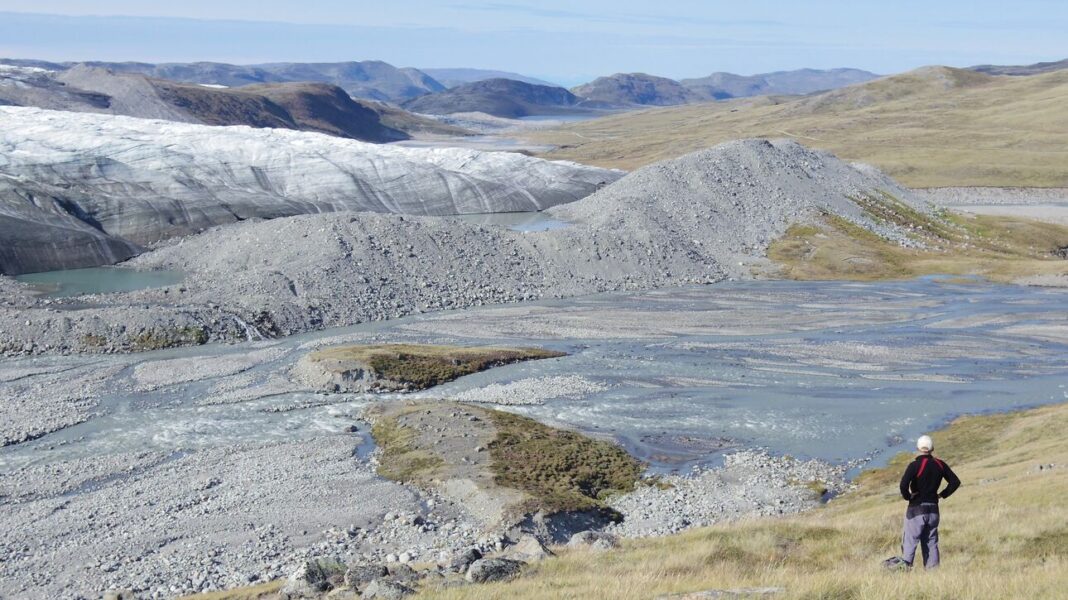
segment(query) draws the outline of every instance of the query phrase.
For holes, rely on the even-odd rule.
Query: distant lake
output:
[[[43,296],[53,298],[105,293],[124,292],[152,288],[163,287],[180,283],[184,278],[184,273],[170,270],[145,271],[116,267],[96,267],[91,268],[34,273],[16,276],[16,280],[30,285],[39,291]]]

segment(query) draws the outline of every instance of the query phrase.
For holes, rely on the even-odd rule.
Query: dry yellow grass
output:
[[[970,216],[946,212],[942,220],[909,216],[916,220],[916,239],[927,245],[924,249],[901,247],[845,220],[831,215],[824,217],[822,225],[795,225],[769,247],[768,255],[780,269],[771,275],[798,280],[876,280],[903,279],[926,275],[976,275],[995,281],[1008,282],[1034,275],[1068,275],[1068,261],[1052,252],[1068,246],[1068,226],[1003,216]]]
[[[794,138],[807,145],[836,153],[839,157],[872,163],[912,187],[992,186],[1068,187],[1068,70],[1029,77],[998,77],[936,66],[810,97],[757,98],[641,111],[570,125],[563,128],[529,134],[532,141],[560,146],[546,157],[628,169],[702,149],[728,140],[753,137]]]
[[[965,484],[944,506],[942,532],[943,568],[932,572],[892,573],[883,571],[879,562],[897,552],[904,505],[897,494],[896,484],[904,459],[897,459],[885,470],[873,471],[861,479],[860,489],[818,510],[792,518],[757,520],[702,529],[669,538],[628,542],[621,551],[602,553],[572,551],[534,567],[514,583],[425,590],[420,597],[446,600],[627,599],[648,599],[662,594],[717,589],[774,586],[785,588],[775,599],[929,599],[964,600],[1064,598],[1068,587],[1068,458],[1068,442],[1062,434],[1068,424],[1068,404],[1013,414],[962,418],[936,436],[940,454],[953,465]],[[1038,463],[1058,463],[1054,470],[1036,470]]]

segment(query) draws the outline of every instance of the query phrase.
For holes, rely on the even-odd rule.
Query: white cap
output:
[[[923,435],[918,438],[917,443],[917,450],[924,451],[928,452],[933,451],[934,447],[933,441],[931,437],[927,435]]]

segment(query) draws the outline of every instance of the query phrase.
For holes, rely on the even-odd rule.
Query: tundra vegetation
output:
[[[983,186],[1020,187],[1068,187],[1068,173],[1065,169],[1068,107],[1062,100],[1068,92],[1068,69],[1029,77],[994,76],[950,67],[929,67],[811,96],[772,96],[654,109],[628,113],[528,134],[530,141],[558,146],[545,156],[628,170],[730,140],[754,137],[791,138],[815,148],[831,151],[842,158],[872,163],[909,187]]]
[[[1068,423],[1068,405],[1062,404],[1019,413],[961,417],[936,434],[937,454],[952,464],[965,485],[944,505],[942,531],[943,565],[934,572],[895,573],[882,570],[881,561],[898,553],[903,506],[896,483],[911,454],[898,455],[886,467],[865,472],[857,479],[857,489],[813,511],[795,517],[762,519],[715,526],[664,538],[627,541],[619,551],[601,552],[559,549],[560,557],[531,566],[521,578],[510,583],[445,589],[426,588],[419,597],[449,600],[507,598],[518,600],[549,598],[645,599],[664,594],[743,588],[780,587],[783,591],[768,597],[779,599],[881,599],[918,598],[956,600],[999,598],[1059,598],[1068,584],[1068,505],[1062,501],[1068,491],[1068,442],[1062,434]]]
[[[458,403],[446,403],[453,414],[471,414],[473,419],[486,421],[490,431],[487,446],[490,459],[485,465],[485,480],[499,487],[520,492],[520,501],[510,512],[557,512],[604,508],[603,501],[612,495],[632,490],[641,478],[645,466],[613,443],[588,437],[575,432],[554,428],[520,415]],[[408,416],[434,408],[441,410],[442,404],[413,403],[403,407],[380,407],[372,411],[372,434],[381,452],[377,473],[389,479],[426,486],[451,477],[460,458],[447,445],[439,446],[421,435]],[[446,414],[436,420],[449,427]],[[469,453],[471,448],[457,448],[459,454]]]
[[[345,346],[320,350],[312,353],[309,358],[311,362],[326,366],[330,369],[365,369],[373,373],[376,378],[404,385],[414,389],[425,389],[451,381],[460,377],[503,365],[530,360],[560,357],[566,353],[537,348],[468,347],[418,344],[373,344],[365,345]]]
[[[902,279],[931,274],[975,275],[998,281],[1009,281],[1033,275],[1068,274],[1068,263],[1064,255],[1068,242],[1068,226],[1006,216],[967,215],[944,210],[931,214],[921,213],[886,193],[853,197],[876,222],[894,225],[909,233],[912,244],[908,246],[889,240],[838,215],[824,213],[817,224],[796,224],[769,247],[768,256],[782,267],[779,275],[798,280],[871,280]]]

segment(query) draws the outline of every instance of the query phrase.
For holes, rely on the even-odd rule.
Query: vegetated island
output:
[[[302,358],[293,369],[297,378],[319,390],[330,392],[389,392],[422,390],[454,380],[460,377],[504,365],[523,361],[562,357],[566,353],[538,348],[472,347],[418,344],[374,344],[342,346],[314,351]]]

